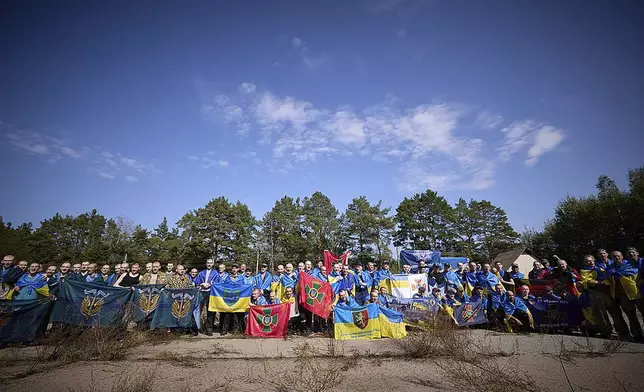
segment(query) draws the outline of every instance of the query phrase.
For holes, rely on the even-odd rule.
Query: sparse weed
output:
[[[150,370],[136,375],[123,374],[119,375],[112,385],[109,391],[112,392],[152,392],[154,389],[154,374]],[[68,392],[95,392],[104,391],[104,388],[99,388],[97,381],[95,379],[93,372],[90,372],[90,379],[87,385],[78,389],[72,388],[67,389]]]

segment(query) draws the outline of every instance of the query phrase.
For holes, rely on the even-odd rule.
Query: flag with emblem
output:
[[[411,298],[418,292],[418,288],[422,286],[423,287],[428,288],[428,283],[427,274],[395,274],[390,277],[390,292],[394,297],[403,298]]]
[[[557,329],[578,327],[583,320],[583,315],[580,301],[576,297],[572,297],[567,300],[550,300],[542,298],[537,298],[526,303],[528,309],[533,317],[535,326],[542,328],[553,328]]]
[[[200,327],[201,312],[201,308],[203,300],[203,295],[198,288],[176,289],[171,289],[163,288],[159,294],[158,304],[152,318],[150,325],[150,329],[168,328],[185,328]]]
[[[136,322],[151,321],[158,306],[161,290],[166,284],[155,284],[153,285],[138,285],[133,287],[134,290],[132,294],[132,321]]]
[[[484,324],[488,322],[486,312],[486,310],[482,304],[482,301],[475,302],[468,302],[460,305],[453,308],[453,314],[454,318],[459,326],[466,326]]]
[[[322,281],[306,273],[300,273],[299,277],[300,281],[300,295],[299,302],[302,307],[310,311],[314,314],[324,319],[328,319],[332,308],[334,297],[333,290],[330,284]]]
[[[250,306],[249,314],[247,319],[245,332],[248,336],[270,338],[282,338],[286,336],[288,327],[288,323],[290,315],[290,303],[286,302],[281,304],[260,306]]]
[[[131,290],[128,288],[112,287],[101,284],[78,281],[67,279],[60,285],[51,318],[51,323],[60,323],[74,325],[97,326],[116,326],[123,321],[128,302],[131,298]]]
[[[0,343],[16,343],[29,342],[33,341],[39,332],[44,332],[46,328],[49,317],[54,301],[51,299],[40,299],[31,301],[0,301]]]
[[[334,335],[336,340],[363,339],[367,339],[382,338],[379,316],[379,307],[376,303],[371,303],[362,307],[349,308],[342,306],[337,306],[334,310]]]
[[[212,312],[239,313],[248,311],[250,305],[250,301],[253,289],[253,285],[249,285],[225,283],[213,283],[211,287],[210,295],[209,299],[208,310]]]

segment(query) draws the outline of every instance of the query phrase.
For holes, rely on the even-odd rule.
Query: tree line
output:
[[[341,213],[322,192],[317,192],[303,199],[284,196],[261,219],[257,219],[244,203],[230,201],[223,197],[215,198],[202,207],[188,212],[172,228],[165,217],[155,229],[149,230],[123,217],[107,218],[95,210],[76,216],[58,214],[42,221],[37,229],[27,222],[16,227],[0,219],[0,254],[13,253],[17,258],[46,263],[58,263],[72,260],[116,263],[124,260],[142,262],[150,260],[181,261],[193,265],[202,264],[205,259],[212,258],[226,262],[232,260],[254,264],[257,259],[274,264],[304,260],[319,260],[327,249],[339,254],[349,249],[360,262],[393,260],[391,245],[407,248],[440,250],[445,253],[487,260],[500,250],[514,246],[519,236],[510,226],[505,212],[488,201],[461,200],[454,207],[434,191],[429,190],[402,201],[394,213],[380,201],[371,203],[365,196],[356,197]]]
[[[644,167],[628,170],[628,190],[620,190],[613,179],[603,175],[599,177],[596,185],[597,193],[583,197],[566,197],[556,205],[553,217],[547,221],[542,231],[526,230],[521,237],[521,243],[539,254],[549,257],[555,255],[579,265],[583,254],[595,254],[597,249],[616,250],[624,251],[627,247],[636,247],[640,252],[644,252]]]
[[[274,264],[306,260],[320,260],[325,249],[338,253],[351,250],[354,258],[362,262],[393,260],[391,245],[406,249],[433,249],[450,256],[466,256],[477,262],[490,261],[499,253],[521,245],[526,246],[542,257],[550,257],[555,254],[574,263],[585,253],[594,253],[597,248],[616,249],[644,245],[644,167],[628,171],[629,189],[622,192],[610,178],[602,176],[598,179],[598,194],[580,198],[566,197],[556,206],[553,218],[547,221],[543,231],[527,230],[520,235],[509,225],[506,211],[486,200],[459,200],[453,206],[442,196],[431,190],[403,199],[395,210],[361,196],[353,199],[343,212],[339,211],[321,191],[304,198],[283,197],[260,219],[254,217],[247,205],[220,197],[211,200],[204,206],[188,212],[171,227],[165,217],[156,228],[149,230],[124,217],[108,218],[95,211],[73,216],[57,214],[40,222],[36,229],[29,223],[14,226],[0,217],[0,254],[10,253],[21,259],[45,263],[59,263],[65,261],[81,261],[117,263],[125,260],[138,262],[157,261],[181,261],[189,265],[201,265],[208,257],[225,262],[235,261],[254,264],[257,260]]]

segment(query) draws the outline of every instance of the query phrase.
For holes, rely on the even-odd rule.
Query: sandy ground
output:
[[[309,338],[293,337],[286,340],[274,339],[256,339],[188,338],[153,346],[142,346],[133,350],[126,360],[109,362],[81,362],[37,372],[20,379],[13,378],[25,369],[36,353],[35,347],[0,350],[0,391],[48,391],[109,391],[117,379],[126,375],[136,377],[147,372],[154,372],[154,391],[167,392],[306,390],[305,381],[292,376],[295,370],[305,366],[322,376],[328,373],[337,373],[340,377],[333,383],[336,391],[429,391],[460,390],[445,379],[444,367],[428,359],[405,359],[395,341],[389,339],[340,342],[324,338]],[[499,334],[478,330],[470,338],[484,341],[498,353],[506,353],[501,357],[488,359],[507,365],[517,365],[519,372],[531,376],[542,390],[559,391],[570,391],[567,376],[575,391],[644,391],[644,345],[629,343],[610,355],[598,356],[589,353],[602,351],[605,340],[556,335],[519,335]],[[298,362],[297,353],[304,343],[309,344],[318,357],[304,364]],[[576,352],[559,360],[563,347]],[[449,369],[452,377],[458,377],[465,369]],[[279,381],[270,384],[269,379]]]

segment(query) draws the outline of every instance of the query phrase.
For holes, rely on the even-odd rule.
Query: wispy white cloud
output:
[[[79,159],[84,155],[85,151],[72,148],[64,140],[35,132],[20,130],[16,130],[6,126],[5,136],[11,146],[18,151],[31,155],[45,157],[47,162],[54,163],[65,157],[75,159]]]
[[[484,129],[495,129],[503,123],[504,119],[500,114],[496,113],[491,113],[487,111],[481,111],[477,116],[475,122],[477,125]]]
[[[220,157],[216,157],[217,154],[213,151],[208,151],[200,155],[190,155],[185,158],[188,160],[197,163],[204,169],[209,169],[213,167],[225,168],[231,164],[227,160]]]
[[[529,166],[534,166],[542,155],[554,149],[564,140],[565,136],[564,132],[561,130],[551,126],[542,126],[536,133],[533,144],[528,151],[528,159],[524,162]]]
[[[123,156],[120,159],[122,163],[123,163],[127,166],[139,172],[144,172],[149,170],[150,168],[149,166],[135,159]]]
[[[504,134],[504,139],[502,145],[497,150],[502,161],[509,161],[513,156],[528,147],[527,157],[525,161],[526,165],[530,166],[534,166],[542,155],[553,150],[561,144],[565,138],[565,131],[550,125],[540,123],[533,120],[526,120],[514,122],[500,131]]]
[[[118,152],[111,152],[98,147],[92,148],[76,144],[69,138],[60,138],[36,132],[17,129],[0,122],[0,136],[6,139],[11,147],[17,151],[31,156],[38,157],[48,163],[55,163],[65,159],[87,167],[88,172],[95,174],[103,178],[112,179],[117,177],[116,172],[135,171],[139,173],[152,172],[161,172],[150,163],[124,155]]]
[[[297,52],[303,63],[307,68],[317,68],[326,64],[329,58],[323,53],[314,53],[307,43],[299,37],[293,37],[291,41],[291,46],[293,50]]]
[[[243,161],[249,161],[256,164],[260,164],[261,160],[258,156],[257,152],[253,151],[249,151],[245,152],[241,152],[236,155]]]
[[[202,108],[209,120],[216,119],[237,127],[243,125],[263,145],[272,147],[272,158],[268,165],[273,172],[284,172],[299,167],[296,162],[312,162],[321,157],[334,156],[345,157],[353,155],[357,159],[371,159],[396,164],[400,173],[401,189],[419,189],[431,185],[435,189],[483,189],[493,185],[497,168],[521,150],[529,148],[527,164],[533,164],[544,154],[553,149],[563,140],[563,130],[547,128],[533,121],[517,121],[497,132],[472,132],[471,107],[453,102],[437,102],[406,108],[400,108],[401,101],[391,96],[382,103],[357,111],[349,107],[333,109],[321,108],[308,101],[289,96],[280,96],[270,92],[239,87],[240,95],[215,94],[222,106],[244,107],[236,116],[227,116],[221,107],[212,107],[212,100],[206,102]],[[477,115],[474,126],[480,129],[497,129],[505,121],[502,115],[487,113]],[[201,163],[205,167],[217,166],[215,157],[194,156],[187,158]],[[484,139],[477,135],[486,135]]]
[[[402,14],[408,14],[417,12],[432,4],[432,0],[378,0],[374,2],[369,2],[369,6],[372,11],[377,13],[396,12]]]
[[[137,182],[138,180],[138,178],[134,176],[128,175],[124,177],[127,182],[132,183]]]
[[[107,172],[101,171],[97,171],[97,174],[101,177],[108,179],[115,179],[116,177],[116,176]]]
[[[400,38],[402,38],[406,36],[407,34],[407,30],[403,29],[400,29],[396,31],[396,36]]]

